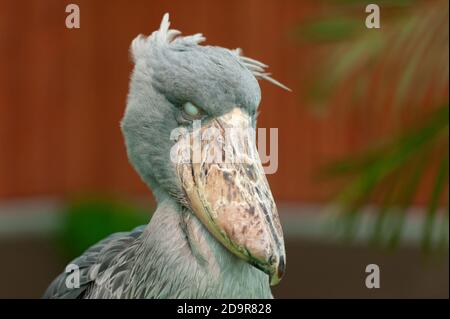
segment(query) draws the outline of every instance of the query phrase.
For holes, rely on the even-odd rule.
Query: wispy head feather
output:
[[[276,80],[271,77],[271,73],[264,72],[268,65],[256,60],[242,55],[242,50],[239,48],[232,51],[238,58],[241,63],[248,69],[251,71],[254,76],[258,79],[263,79],[268,81],[271,83],[288,91],[291,91],[291,89]]]
[[[200,33],[188,36],[181,36],[181,31],[174,29],[170,29],[169,13],[165,13],[160,24],[160,28],[147,37],[140,35],[133,40],[131,46],[131,54],[135,63],[138,58],[146,55],[153,48],[160,47],[176,43],[188,46],[198,45],[207,39]],[[234,50],[230,50],[236,57],[241,64],[245,67],[258,79],[262,79],[268,81],[273,84],[288,91],[292,91],[289,88],[272,78],[270,73],[268,73],[264,70],[269,66],[261,62],[251,58],[242,55],[242,50],[239,48]]]

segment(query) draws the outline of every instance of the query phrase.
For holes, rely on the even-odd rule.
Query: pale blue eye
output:
[[[196,106],[189,102],[186,102],[183,107],[184,111],[187,115],[192,116],[194,117],[199,115],[200,111]]]

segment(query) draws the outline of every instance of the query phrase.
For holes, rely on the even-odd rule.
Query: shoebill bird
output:
[[[257,152],[254,138],[244,138],[244,134],[227,134],[226,132],[255,132],[257,111],[260,100],[260,88],[256,79],[265,79],[283,88],[288,89],[265,73],[265,64],[241,55],[240,49],[232,50],[219,47],[199,45],[205,38],[200,34],[182,37],[177,30],[169,29],[169,16],[165,13],[159,29],[147,37],[141,35],[134,39],[130,49],[134,67],[131,78],[125,114],[121,123],[129,159],[143,180],[152,190],[157,203],[157,208],[149,224],[127,232],[114,234],[94,245],[70,263],[78,267],[78,272],[63,273],[53,281],[45,293],[44,298],[272,298],[270,286],[278,283],[283,275],[286,262],[283,236],[276,207]],[[217,133],[213,145],[224,144],[223,148],[212,147],[201,138],[196,147],[194,140],[199,136],[203,137],[214,128]],[[180,141],[194,142],[187,148],[181,147]],[[72,286],[66,283],[73,278]],[[205,160],[212,155],[214,160]]]

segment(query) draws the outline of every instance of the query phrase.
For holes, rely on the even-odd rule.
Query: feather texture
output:
[[[169,13],[165,13],[163,17],[159,29],[155,31],[148,37],[140,35],[134,40],[131,47],[132,55],[136,61],[136,56],[145,56],[145,52],[150,51],[152,47],[159,47],[172,44],[184,45],[189,46],[198,45],[207,39],[200,33],[188,36],[180,36],[181,34],[180,30],[170,29]],[[265,72],[267,65],[257,60],[244,56],[243,56],[241,48],[236,48],[238,49],[230,50],[242,65],[246,68],[258,79],[265,80],[279,87],[288,91],[292,90],[278,81],[272,78],[270,73]]]

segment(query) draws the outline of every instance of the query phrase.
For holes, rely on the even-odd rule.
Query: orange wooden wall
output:
[[[300,21],[321,10],[316,1],[263,1],[255,0],[237,1],[165,1],[159,0],[75,1],[81,8],[81,28],[72,30],[65,29],[65,7],[70,1],[42,0],[15,1],[11,0],[0,0],[0,199],[28,196],[66,195],[83,192],[96,191],[129,194],[145,194],[146,189],[127,161],[119,124],[125,105],[129,75],[132,67],[128,55],[128,48],[132,39],[139,33],[147,34],[156,29],[164,12],[170,12],[173,27],[187,34],[202,32],[207,38],[207,43],[232,48],[241,47],[247,55],[269,64],[274,77],[292,88],[294,92],[290,94],[270,84],[262,83],[263,99],[259,126],[279,128],[279,170],[268,179],[277,200],[298,201],[322,201],[328,192],[313,179],[320,166],[332,159],[360,148],[368,143],[372,135],[370,119],[361,110],[344,121],[331,116],[317,116],[308,111],[303,86],[313,65],[318,62],[311,48],[296,42],[291,33]]]

